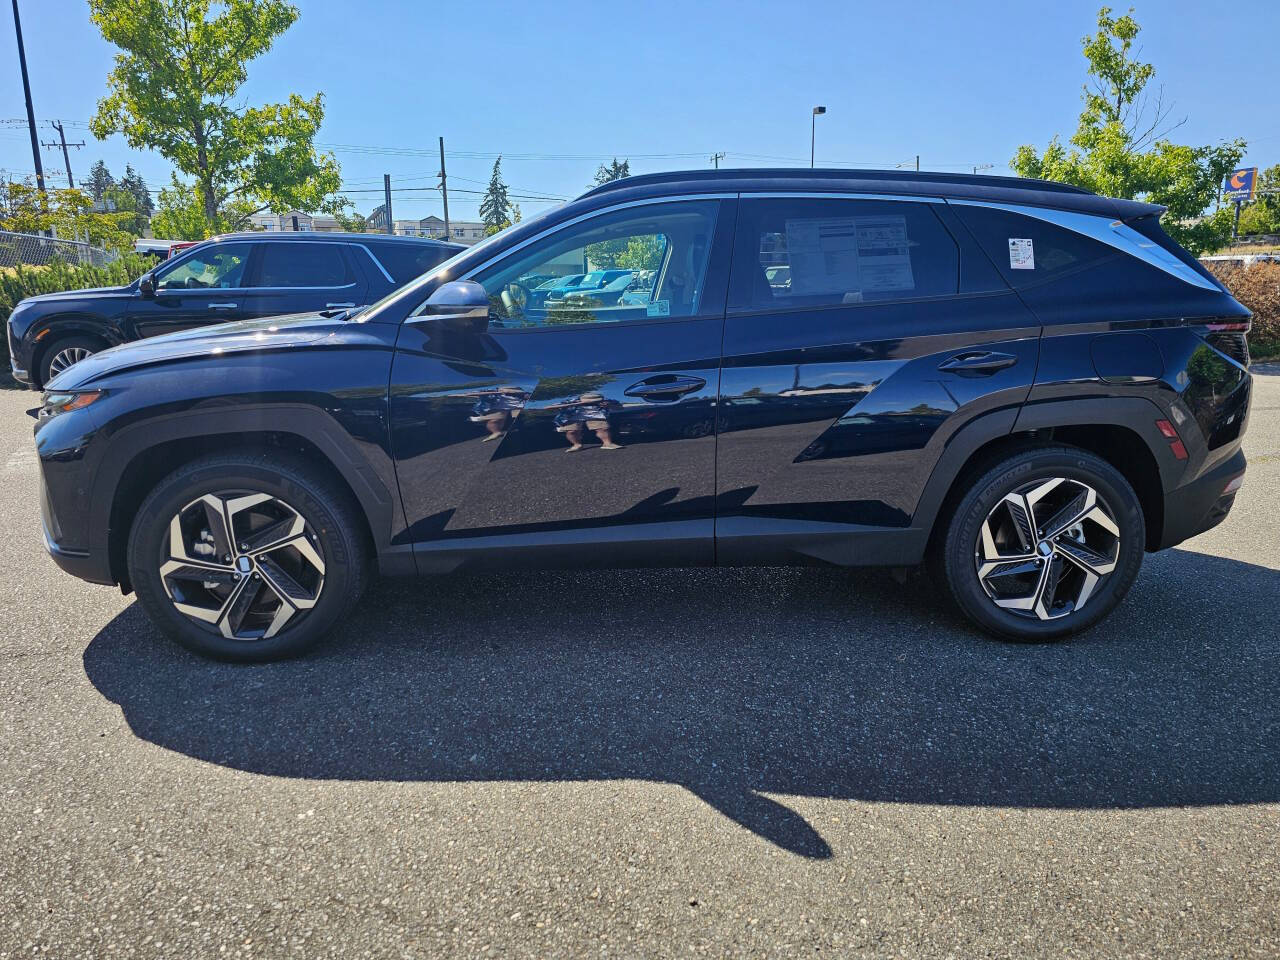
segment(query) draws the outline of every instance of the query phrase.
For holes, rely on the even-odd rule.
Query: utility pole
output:
[[[384,201],[385,223],[385,232],[393,235],[394,231],[392,217],[392,208],[391,179],[389,174],[384,174]]]
[[[442,193],[443,205],[445,236],[444,238],[447,242],[450,238],[450,225],[447,194],[447,182],[445,162],[445,155],[443,137],[439,136],[440,163],[440,188]]]
[[[920,169],[920,156],[916,154],[915,161],[915,169],[917,173]]]
[[[66,140],[63,126],[60,121],[50,121],[51,125],[59,134],[69,189],[75,189],[69,158],[68,147],[82,148],[86,145],[83,141],[76,143],[68,144]],[[57,143],[42,143],[46,148],[53,149],[60,145]]]
[[[726,156],[724,152],[718,152],[712,154],[711,158],[710,158],[714,165],[715,169],[719,169],[719,161]]]
[[[47,192],[39,150],[39,145],[22,35],[17,0],[12,0],[12,5],[20,67],[24,90],[27,116],[37,186],[41,193]]]

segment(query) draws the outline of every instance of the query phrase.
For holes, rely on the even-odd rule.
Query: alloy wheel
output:
[[[72,346],[58,351],[51,359],[49,363],[49,370],[52,375],[58,374],[91,355],[93,351],[84,347]]]
[[[1057,477],[1028,483],[1007,494],[993,507],[981,526],[975,549],[975,563],[979,582],[989,598],[1001,609],[1031,619],[1054,620],[1081,610],[1116,567],[1120,550],[1120,534],[1114,513],[1096,489],[1079,480]]]
[[[251,491],[231,491],[205,495],[187,504],[171,519],[158,570],[165,589],[176,610],[200,626],[230,639],[255,640],[271,638],[315,606],[324,584],[325,565],[318,539],[300,513],[286,502],[269,494]]]

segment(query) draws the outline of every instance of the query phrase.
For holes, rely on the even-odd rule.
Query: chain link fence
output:
[[[118,253],[85,243],[58,239],[38,235],[0,231],[0,269],[20,265],[46,265],[56,262],[86,266],[104,266],[118,258]]]

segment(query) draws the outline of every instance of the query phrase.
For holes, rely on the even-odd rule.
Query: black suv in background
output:
[[[258,660],[296,653],[319,640],[356,601],[370,571],[427,575],[499,567],[747,564],[930,565],[953,601],[973,622],[997,636],[1044,641],[1091,627],[1112,610],[1133,583],[1145,552],[1170,547],[1224,519],[1246,470],[1240,441],[1249,415],[1248,312],[1160,229],[1161,206],[1103,198],[1065,185],[1008,178],[870,171],[720,171],[644,175],[614,182],[494,236],[364,310],[231,324],[136,343],[84,360],[49,383],[36,427],[45,538],[58,565],[84,579],[135,591],[148,614],[174,639],[210,656]],[[623,298],[538,299],[533,290],[554,276],[630,269],[652,280]]]
[[[432,240],[378,235],[257,232],[219,236],[185,250],[126,287],[61,292],[29,298],[16,305],[7,324],[13,377],[38,390],[58,373],[87,356],[124,342],[216,323],[301,312],[348,308],[375,301],[466,248],[461,245]]]

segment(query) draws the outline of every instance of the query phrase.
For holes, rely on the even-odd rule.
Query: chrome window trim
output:
[[[350,242],[346,245],[362,249],[366,253],[381,272],[386,281],[394,285],[395,281],[372,250],[365,243],[358,243]]]
[[[1180,280],[1217,293],[1221,291],[1217,284],[1202,276],[1160,245],[1148,239],[1121,220],[1090,214],[1017,204],[963,199],[946,199],[947,204],[990,208],[1026,216],[1063,228],[1097,241],[1136,258]]]
[[[285,287],[246,287],[224,288],[196,288],[157,290],[156,295],[171,295],[186,296],[203,293],[216,294],[221,291],[236,290],[247,292],[266,293],[285,293],[298,291],[342,290],[351,289],[358,285],[354,282],[339,286],[307,286]]]

